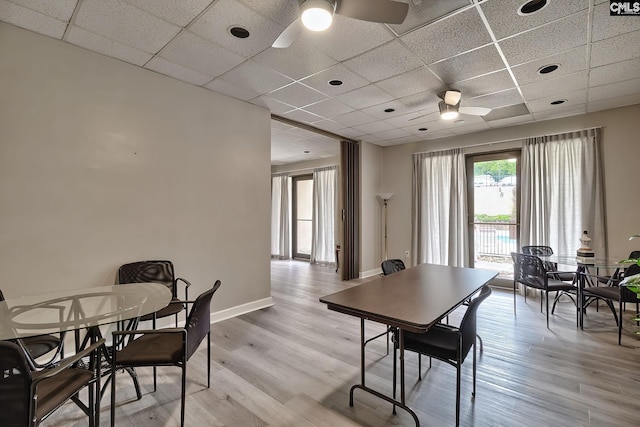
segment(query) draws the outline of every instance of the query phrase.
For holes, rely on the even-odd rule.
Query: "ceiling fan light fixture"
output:
[[[311,31],[323,31],[327,29],[331,26],[336,4],[331,0],[307,0],[300,5],[301,19],[304,26]]]
[[[452,105],[446,104],[443,100],[438,103],[440,112],[441,119],[446,120],[452,120],[458,117],[459,114],[458,109],[458,105]]]

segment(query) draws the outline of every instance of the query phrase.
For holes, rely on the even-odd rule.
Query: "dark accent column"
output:
[[[342,140],[341,143],[341,157],[343,212],[342,216],[343,224],[343,256],[342,279],[347,280],[359,278],[360,245],[360,148],[358,143]]]

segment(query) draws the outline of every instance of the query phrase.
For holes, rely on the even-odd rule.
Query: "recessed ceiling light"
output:
[[[537,72],[542,75],[551,73],[557,70],[560,66],[557,64],[549,64],[551,65],[546,65],[540,68]]]
[[[304,150],[305,155],[306,154],[309,154],[311,152],[308,150]]]
[[[328,84],[334,86],[339,86],[343,84],[344,83],[340,80],[335,79],[333,80],[328,81]]]
[[[422,127],[424,128],[419,128],[418,131],[426,131],[429,129],[427,128]]]
[[[560,99],[558,100],[553,101],[549,104],[554,105],[559,105],[564,103],[568,101],[565,99]]]
[[[539,11],[544,8],[548,4],[548,0],[530,0],[523,4],[518,10],[518,14],[521,16],[525,16],[533,14]]]
[[[244,28],[236,26],[229,28],[229,32],[235,37],[243,39],[249,37],[250,34],[249,31]]]
[[[383,112],[390,113],[395,111],[395,109],[393,108],[387,108],[383,110],[385,111]]]

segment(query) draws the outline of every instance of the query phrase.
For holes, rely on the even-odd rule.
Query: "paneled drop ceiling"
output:
[[[517,11],[528,0],[398,0],[410,4],[409,16],[401,26],[365,22],[337,15],[331,28],[322,33],[305,32],[288,49],[274,49],[269,46],[298,15],[298,0],[0,0],[0,20],[87,49],[269,109],[274,114],[351,138],[383,146],[401,144],[550,119],[640,103],[640,16],[610,16],[608,0],[547,0],[544,8],[525,17]],[[338,142],[276,122],[272,128],[272,164],[338,155]],[[462,91],[462,106],[490,107],[494,110],[485,117],[462,115],[454,122],[439,119],[437,93],[450,87]],[[236,38],[228,31],[234,26],[249,30],[249,38]],[[542,75],[539,70],[546,65],[558,65],[557,71]],[[327,84],[330,80],[341,80],[339,87]]]

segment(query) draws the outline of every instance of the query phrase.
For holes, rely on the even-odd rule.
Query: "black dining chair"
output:
[[[554,276],[555,279],[563,281],[574,282],[576,279],[576,272],[559,272],[558,269],[557,263],[545,260],[543,262],[547,271],[553,271],[557,272]],[[522,246],[522,253],[530,255],[543,256],[550,256],[554,254],[553,249],[549,246],[535,245]]]
[[[459,327],[446,324],[439,323],[430,328],[426,333],[415,333],[407,331],[403,331],[405,351],[412,351],[418,353],[418,381],[422,380],[421,361],[421,356],[425,355],[429,357],[431,368],[431,359],[435,358],[456,367],[456,426],[459,426],[460,410],[461,367],[472,347],[473,347],[473,397],[476,393],[476,361],[477,311],[480,305],[492,292],[488,285],[484,285],[477,296],[470,301]],[[397,336],[394,340],[394,391],[396,388],[396,353],[399,347],[399,340]]]
[[[513,296],[514,298],[514,315],[516,312],[516,297],[517,285],[521,284],[525,286],[524,298],[526,302],[526,287],[530,287],[541,291],[540,310],[543,311],[543,298],[546,303],[546,316],[547,328],[549,328],[549,292],[555,292],[556,294],[551,312],[553,313],[556,305],[562,295],[568,295],[578,309],[577,297],[577,284],[562,281],[555,278],[556,270],[548,271],[544,263],[538,256],[512,252],[511,254],[514,264]]]
[[[152,366],[176,366],[182,368],[181,395],[181,426],[184,426],[187,362],[195,352],[206,336],[207,340],[207,387],[210,388],[211,354],[210,329],[210,302],[215,292],[219,289],[221,283],[218,279],[212,288],[201,294],[194,302],[186,302],[193,304],[188,316],[185,328],[169,328],[154,330],[116,331],[112,333],[114,342],[124,335],[136,335],[134,339],[130,341],[121,349],[117,349],[113,352],[111,370],[113,374],[111,381],[111,427],[115,425],[116,374],[118,368]],[[154,380],[154,391],[156,390]]]
[[[92,345],[68,358],[58,361],[55,367],[33,371],[24,350],[18,345],[7,341],[0,341],[0,420],[0,425],[4,427],[34,427],[39,425],[66,402],[72,399],[89,417],[89,425],[94,426],[99,424],[99,399],[96,395],[96,391],[99,387],[100,375],[99,365],[96,361],[96,351],[104,342],[103,338]],[[78,392],[88,387],[88,404],[84,404],[78,397]],[[88,366],[77,364],[88,355],[91,360]]]
[[[56,363],[58,359],[64,357],[63,347],[64,337],[64,332],[59,335],[48,334],[21,338],[13,341],[22,348],[28,356],[27,360],[32,369],[41,369],[49,367]],[[38,359],[49,354],[45,362],[39,362]],[[0,303],[5,300],[2,290],[0,290]]]

